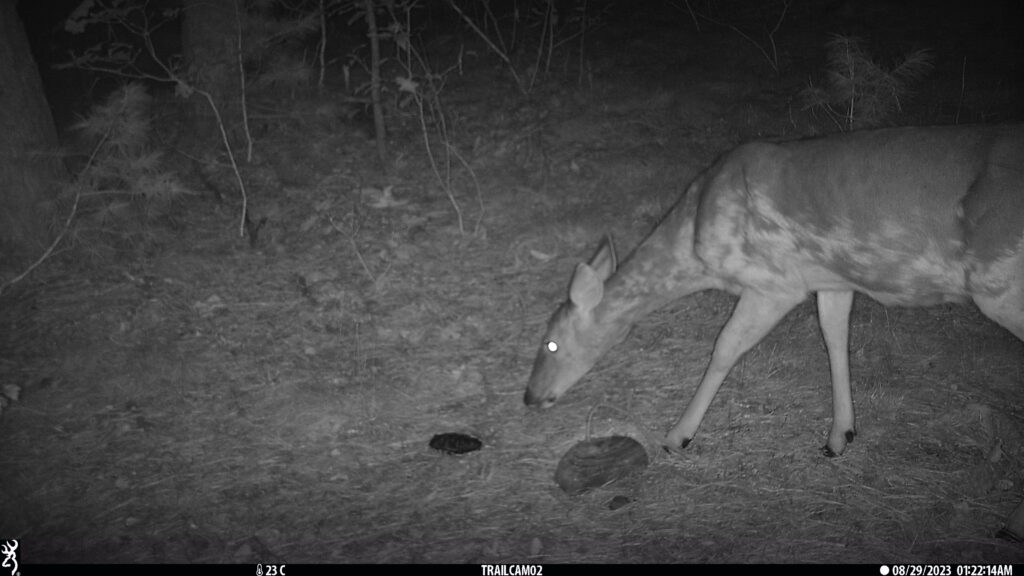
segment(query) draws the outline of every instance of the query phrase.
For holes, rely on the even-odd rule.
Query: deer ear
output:
[[[577,267],[569,287],[569,301],[583,312],[589,312],[600,302],[603,296],[603,281],[596,270],[586,263],[579,263]]]
[[[617,260],[611,236],[606,234],[602,240],[597,251],[591,259],[589,263],[590,268],[596,273],[602,283],[614,274],[617,268]]]
[[[611,236],[606,234],[589,263],[582,263],[578,264],[569,288],[569,301],[585,312],[589,312],[602,300],[604,282],[616,271],[617,261]]]

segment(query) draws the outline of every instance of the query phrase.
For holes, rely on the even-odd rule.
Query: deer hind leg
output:
[[[853,291],[820,291],[817,296],[819,321],[829,354],[833,399],[833,420],[827,443],[822,449],[823,454],[829,457],[837,456],[843,453],[848,443],[853,441],[856,433],[849,369],[849,320],[853,299]]]
[[[1013,257],[992,266],[979,283],[977,278],[972,278],[972,283],[980,284],[984,283],[1001,284],[1008,287],[1002,292],[996,295],[976,294],[972,298],[984,314],[1014,334],[1019,339],[1024,341],[1024,249]]]
[[[1024,503],[1020,503],[1008,519],[1005,524],[995,535],[999,538],[1015,542],[1024,542]]]
[[[975,296],[975,301],[984,314],[1004,327],[1024,342],[1024,277],[1024,273],[1020,273],[1014,281],[1011,288],[999,296],[992,298]],[[1007,520],[1004,526],[997,532],[996,537],[1015,542],[1024,542],[1024,501],[1015,510]],[[1024,270],[1024,266],[1018,266],[1018,271]]]
[[[1002,293],[995,295],[976,295],[972,298],[984,314],[1014,334],[1024,342],[1024,250],[1019,250],[1016,255],[996,265],[990,266],[987,275],[980,280],[1009,286]],[[1024,502],[1021,502],[1008,519],[1004,527],[998,531],[997,536],[1004,539],[1024,543]]]
[[[760,341],[789,311],[803,300],[805,294],[766,295],[747,290],[742,294],[729,320],[718,336],[710,363],[694,396],[681,417],[666,437],[666,449],[685,448],[693,438],[704,416],[719,388],[731,369],[743,354]]]

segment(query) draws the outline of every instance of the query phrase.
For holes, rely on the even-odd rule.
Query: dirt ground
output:
[[[698,436],[681,457],[661,453],[655,442],[673,425],[697,384],[735,299],[722,293],[697,293],[649,316],[550,411],[527,411],[521,398],[544,324],[564,295],[570,272],[611,232],[622,255],[635,246],[704,166],[743,140],[804,136],[835,128],[800,105],[798,92],[825,69],[824,43],[848,15],[792,15],[776,39],[782,59],[778,75],[754,45],[727,27],[705,24],[698,33],[684,12],[667,10],[654,19],[625,18],[595,35],[585,78],[572,69],[543,81],[528,98],[515,93],[500,61],[482,55],[444,88],[456,140],[481,185],[478,199],[463,170],[457,180],[465,230],[430,171],[413,118],[390,118],[395,172],[383,177],[365,129],[348,120],[274,125],[257,144],[253,205],[268,221],[255,247],[237,236],[237,201],[194,198],[142,248],[98,261],[65,251],[0,300],[0,381],[21,387],[20,398],[0,414],[0,537],[21,539],[22,562],[550,563],[561,562],[1023,562],[1024,548],[993,536],[1024,495],[1024,345],[971,307],[889,308],[858,296],[851,323],[851,357],[859,435],[844,456],[828,460],[820,454],[832,418],[828,363],[811,300],[793,312],[735,368],[711,407]],[[936,52],[935,70],[898,120],[903,123],[949,123],[951,106],[970,121],[1019,119],[1006,85],[1022,68],[994,51],[970,54],[966,98],[962,90],[962,51],[946,29],[922,21],[915,27],[870,38],[882,55],[927,45]],[[647,444],[653,462],[637,476],[578,496],[565,495],[552,481],[559,458],[587,434],[587,418],[594,407],[593,434],[627,434]],[[454,457],[429,448],[432,435],[460,431],[482,439],[481,450]],[[614,496],[626,496],[629,504],[610,510]]]

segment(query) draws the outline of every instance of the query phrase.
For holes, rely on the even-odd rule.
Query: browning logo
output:
[[[17,558],[18,540],[7,540],[0,544],[0,554],[3,558],[2,564],[0,562],[0,567],[10,570],[10,576],[19,576],[18,566],[19,566]]]

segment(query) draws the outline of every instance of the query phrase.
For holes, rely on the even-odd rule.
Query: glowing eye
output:
[[[557,343],[553,341],[549,341],[544,344],[544,347],[548,352],[553,353],[557,352],[559,347]]]

